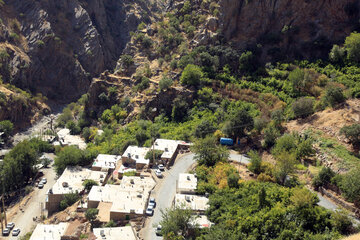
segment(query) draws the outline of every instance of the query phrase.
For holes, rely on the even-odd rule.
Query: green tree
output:
[[[199,138],[203,138],[208,135],[214,133],[216,129],[213,123],[206,119],[202,120],[204,121],[199,122],[201,123],[195,128],[195,134],[194,132],[195,137]]]
[[[230,117],[229,121],[225,123],[224,129],[224,133],[233,138],[246,136],[245,130],[249,131],[253,129],[254,125],[254,121],[252,117],[248,111],[244,109],[239,109],[235,114]]]
[[[229,187],[232,188],[238,188],[239,186],[239,181],[240,179],[239,174],[235,173],[230,173],[227,178],[227,182]]]
[[[166,90],[170,88],[173,83],[173,80],[170,78],[165,76],[164,75],[160,81],[159,80],[159,85],[160,91]]]
[[[339,46],[335,44],[332,48],[329,54],[329,58],[332,63],[342,65],[344,61],[346,53],[345,48],[339,47]]]
[[[41,162],[41,163],[44,167],[45,168],[46,168],[50,165],[51,161],[49,158],[43,158]]]
[[[117,226],[117,224],[112,220],[111,220],[105,224],[104,227],[107,228],[112,228]]]
[[[289,81],[290,81],[295,92],[298,94],[301,92],[305,85],[304,78],[305,74],[303,70],[299,68],[297,68],[290,72],[290,73],[288,77]]]
[[[203,76],[203,73],[200,67],[197,66],[192,64],[188,64],[183,71],[181,76],[180,79],[181,83],[187,85],[198,86],[200,83]]]
[[[258,65],[257,60],[254,54],[250,51],[245,51],[247,52],[243,52],[239,58],[239,68],[240,72],[246,73],[248,74],[254,72],[257,68]]]
[[[82,185],[84,186],[85,190],[90,191],[93,186],[98,186],[99,184],[94,180],[90,179],[86,179],[83,183]]]
[[[134,61],[132,56],[128,55],[124,54],[126,55],[123,55],[120,57],[121,61],[126,68],[128,68],[135,63],[134,62]]]
[[[340,233],[344,235],[347,235],[353,232],[353,223],[351,219],[349,218],[348,213],[347,213],[343,210],[336,210],[332,215],[332,222],[334,226],[335,229]]]
[[[360,124],[353,124],[349,126],[344,126],[344,127],[340,129],[340,134],[345,135],[345,137],[349,139],[353,145],[360,145]]]
[[[262,187],[259,192],[258,195],[259,208],[261,209],[267,206],[268,206],[268,201],[266,199],[266,191],[264,187]]]
[[[331,168],[325,167],[324,166],[314,178],[312,184],[316,189],[322,186],[325,186],[330,183],[332,178],[336,175],[335,172],[332,171]]]
[[[85,215],[86,219],[93,225],[93,224],[97,218],[97,214],[98,216],[99,210],[96,208],[90,208],[86,210]]]
[[[261,173],[262,159],[260,155],[256,152],[252,150],[248,153],[248,154],[250,158],[250,163],[248,167],[248,169],[256,174],[260,174]]]
[[[314,112],[314,103],[313,99],[309,98],[301,98],[297,100],[292,104],[292,109],[296,118],[304,118],[313,114]]]
[[[344,46],[346,50],[347,54],[347,57],[349,61],[355,64],[358,64],[360,61],[360,33],[354,32],[353,31],[345,40]]]
[[[147,152],[145,156],[145,159],[149,159],[151,163],[152,161],[154,164],[154,160],[157,160],[161,159],[161,155],[163,154],[163,151],[159,150],[151,150]],[[154,158],[155,156],[155,159]]]
[[[0,121],[0,132],[3,132],[3,136],[2,136],[4,140],[6,140],[12,135],[14,128],[13,124],[12,122],[8,120],[3,120],[5,121]]]
[[[341,181],[340,184],[340,190],[341,188],[343,194],[347,200],[351,201],[351,202],[360,200],[360,167],[355,167],[343,176]]]
[[[78,165],[83,161],[85,157],[84,152],[77,147],[75,146],[66,146],[57,156],[55,159],[55,169],[58,175],[61,175],[67,166],[74,166]]]
[[[295,169],[296,159],[295,153],[290,153],[285,151],[281,151],[280,153],[276,155],[276,162],[275,171],[275,175],[277,179],[280,184],[284,184],[287,176],[288,176],[293,173]]]
[[[70,132],[71,135],[75,135],[80,134],[81,131],[80,127],[73,121],[71,120],[67,122],[66,127],[67,128],[71,131]]]
[[[65,195],[63,199],[60,203],[59,207],[61,211],[65,209],[70,206],[71,206],[80,199],[80,197],[78,193],[69,193]]]
[[[226,147],[216,144],[216,141],[217,142],[215,138],[211,136],[207,136],[206,138],[200,139],[197,140],[192,147],[192,150],[195,154],[195,158],[199,163],[200,165],[213,166],[218,162],[224,161],[228,161],[229,153]]]
[[[193,226],[192,224],[194,217],[194,216],[191,209],[183,209],[179,207],[174,207],[172,208],[164,210],[166,211],[161,210],[162,215],[162,219],[159,224],[162,226],[162,231],[161,229],[162,234],[166,240],[174,239],[173,237],[181,236],[184,239],[188,239],[192,236],[190,231]]]
[[[264,147],[269,148],[273,146],[276,142],[276,139],[281,136],[280,132],[273,124],[269,124],[268,127],[265,128],[264,133]]]
[[[331,106],[332,107],[334,107],[341,103],[345,102],[346,99],[343,93],[343,90],[339,87],[335,87],[331,86],[326,89],[326,90],[324,98],[325,102]]]
[[[173,102],[173,106],[171,116],[174,121],[179,122],[183,121],[184,119],[187,115],[189,107],[188,103],[181,97],[180,96],[176,98],[175,98]]]

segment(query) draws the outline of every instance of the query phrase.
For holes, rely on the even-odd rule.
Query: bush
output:
[[[94,180],[90,179],[86,179],[83,183],[83,185],[85,189],[85,190],[90,191],[93,186],[98,186],[99,184]]]
[[[316,189],[322,186],[325,186],[330,183],[332,178],[335,176],[335,172],[332,171],[331,168],[325,167],[323,167],[318,174],[313,180],[313,182],[312,184]]]
[[[8,120],[3,120],[5,121],[0,121],[0,132],[3,132],[3,136],[1,136],[5,139],[3,140],[7,140],[12,134],[14,129],[13,123],[12,122]]]
[[[227,178],[227,182],[229,187],[232,188],[238,188],[239,186],[239,181],[240,179],[239,174],[235,173],[230,173]]]
[[[135,63],[134,62],[134,61],[132,56],[130,55],[125,55],[127,54],[123,55],[120,58],[125,67],[128,68]]]
[[[152,150],[148,151],[145,157],[145,158],[150,160],[150,162],[154,162],[154,160],[159,160],[161,159],[161,155],[163,154],[163,151],[159,150]],[[155,159],[154,158],[155,156]]]
[[[354,32],[353,31],[345,40],[344,46],[346,50],[347,54],[347,57],[349,61],[355,64],[358,64],[360,61],[360,33]]]
[[[352,125],[343,127],[340,131],[340,134],[345,135],[345,137],[349,139],[353,145],[360,145],[360,124],[354,124]]]
[[[167,90],[165,89],[171,88],[169,87],[173,84],[173,80],[170,78],[165,76],[159,81],[159,85],[160,91]]]
[[[72,205],[80,199],[80,197],[78,193],[70,193],[65,195],[63,200],[60,203],[59,207],[61,211]]]
[[[92,159],[92,156],[88,156],[86,153],[75,146],[66,146],[57,156],[55,159],[55,169],[58,175],[61,175],[67,166],[86,165],[90,163]]]
[[[142,78],[141,76],[141,81],[140,83],[136,85],[135,90],[141,92],[146,89],[150,87],[150,82],[149,78],[143,76]]]
[[[70,131],[71,136],[72,135],[76,135],[80,134],[81,130],[81,128],[73,121],[68,121],[66,125],[66,129],[67,127]]]
[[[216,129],[214,125],[209,120],[205,119],[196,127],[194,136],[198,138],[203,138],[210,134],[212,134],[214,133]]]
[[[265,127],[264,134],[264,146],[265,148],[269,148],[273,146],[276,142],[276,139],[281,136],[280,132],[276,127],[271,124],[266,128]]]
[[[333,86],[326,88],[326,92],[324,98],[326,103],[332,107],[334,107],[341,103],[345,102],[346,99],[343,93],[343,90],[339,87],[331,87]]]
[[[297,100],[292,104],[292,109],[296,118],[304,118],[313,114],[314,112],[314,103],[313,99],[307,98],[301,98]]]
[[[259,174],[261,171],[262,159],[258,153],[254,151],[251,151],[248,153],[250,157],[250,163],[248,167],[248,169],[256,174]]]
[[[197,66],[192,64],[188,64],[183,71],[180,79],[181,83],[187,85],[198,86],[200,83],[203,76],[203,73],[200,67]]]
[[[343,176],[340,183],[340,188],[343,193],[343,194],[347,200],[352,202],[360,200],[360,167],[355,167],[357,168],[354,168],[344,175]]]

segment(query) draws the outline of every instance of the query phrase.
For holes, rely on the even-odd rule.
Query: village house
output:
[[[95,228],[94,227],[93,232],[97,240],[104,240],[102,239],[111,240],[117,240],[121,239],[128,240],[136,240],[138,239],[132,227],[130,226],[127,226],[123,227],[103,228]]]
[[[179,174],[179,178],[177,182],[177,193],[186,194],[194,194],[196,193],[197,183],[197,179],[195,175],[194,174],[182,173],[183,174]]]
[[[91,170],[96,171],[110,172],[114,170],[115,169],[118,162],[120,160],[120,156],[116,155],[100,154],[99,154],[94,161],[92,165]]]

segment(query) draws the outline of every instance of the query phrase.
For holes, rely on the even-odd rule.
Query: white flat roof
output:
[[[60,240],[61,238],[61,236],[63,236],[69,224],[67,223],[58,223],[60,224],[53,225],[41,224],[37,224],[37,225],[30,238],[30,240]]]
[[[200,228],[209,228],[214,224],[208,220],[207,216],[203,215],[199,215],[195,217],[195,220],[194,218],[192,222],[191,220],[192,225],[198,226]]]
[[[128,240],[137,240],[136,236],[131,226],[127,226],[123,227],[105,228],[95,228],[94,227],[93,232],[96,237],[96,239],[101,240],[105,239],[108,240],[117,240],[121,239]],[[105,236],[105,238],[102,237]]]
[[[103,181],[107,174],[99,171],[92,171],[88,169],[77,166],[73,166],[75,167],[67,167],[63,173],[56,182],[53,186],[52,189],[53,194],[65,194],[77,191],[81,192],[84,188],[82,184],[86,179],[90,179],[94,180],[99,183]],[[67,183],[69,185],[65,187],[64,187],[63,183]]]
[[[195,191],[197,187],[197,179],[194,174],[180,173],[182,174],[179,174],[178,186],[178,190],[181,191]]]
[[[62,144],[67,145],[76,145],[81,149],[83,150],[86,149],[86,145],[87,146],[84,140],[80,136],[76,135],[71,135],[69,129],[64,128],[64,129],[59,130],[57,133],[59,137],[59,140]],[[54,144],[55,146],[55,143]]]
[[[176,140],[160,139],[156,139],[156,140],[154,143],[154,149],[164,151],[164,152],[161,157],[164,158],[171,158],[175,152],[179,144],[180,145],[188,145],[190,146],[191,144],[181,140]]]
[[[146,159],[145,157],[148,151],[149,153],[150,149],[150,148],[134,146],[128,146],[122,157],[126,157],[136,161],[136,163],[147,164],[149,164],[149,159]]]
[[[95,167],[99,167],[103,169],[115,169],[117,163],[120,159],[121,157],[118,155],[117,155],[99,154],[95,160],[94,161],[92,166]]]
[[[156,185],[153,179],[149,177],[130,177],[124,176],[122,180],[120,185],[93,186],[88,196],[88,201],[109,202],[113,203],[111,210],[113,212],[124,212],[129,213],[133,211],[138,214],[143,214],[147,201],[151,189]]]
[[[207,210],[209,206],[208,203],[209,199],[204,196],[193,195],[181,194],[176,194],[175,197],[175,206],[183,208],[187,208],[191,209],[195,211],[203,211]]]

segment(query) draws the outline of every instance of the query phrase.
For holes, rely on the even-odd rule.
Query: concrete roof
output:
[[[180,173],[182,174],[179,174],[178,186],[178,190],[183,191],[195,191],[197,187],[197,179],[194,174]]]
[[[136,163],[147,164],[149,164],[149,159],[146,159],[145,157],[148,151],[149,153],[150,149],[150,148],[134,146],[128,146],[122,157],[126,157],[136,161]]]
[[[208,203],[209,199],[204,196],[193,195],[181,194],[176,194],[175,197],[175,206],[183,208],[187,208],[191,209],[195,211],[205,211],[209,207]]]
[[[203,215],[198,215],[191,223],[193,224],[191,225],[196,225],[200,228],[209,228],[214,224],[208,220],[207,216]]]
[[[131,226],[128,226],[124,227],[104,228],[95,228],[94,227],[93,232],[96,237],[96,239],[100,240],[104,239],[109,240],[117,240],[121,239],[132,240],[137,240],[136,236]],[[101,233],[102,232],[105,237],[106,238],[102,238]]]
[[[141,177],[130,177],[124,176],[122,180],[120,185],[93,186],[88,196],[88,201],[109,202],[113,203],[111,209],[112,212],[122,212],[129,213],[133,211],[138,214],[143,214],[144,210],[146,206],[150,190],[156,185],[153,179],[149,177],[139,178]]]
[[[61,236],[63,236],[69,224],[67,223],[60,223],[56,225],[37,224],[37,225],[30,238],[30,240],[60,240],[61,238]]]
[[[53,194],[65,194],[77,191],[81,192],[84,188],[82,184],[86,179],[90,179],[94,180],[99,183],[103,181],[107,174],[99,171],[92,171],[88,169],[77,166],[74,167],[67,167],[63,173],[56,182],[53,186],[52,189]],[[64,188],[63,183],[67,182],[68,186]]]
[[[65,128],[58,131],[57,134],[59,137],[61,143],[65,145],[75,145],[79,147],[79,148],[83,150],[86,149],[86,145],[87,146],[84,140],[80,136],[76,135],[71,135],[69,129],[68,129]],[[59,145],[57,144],[53,143],[55,144],[53,145]]]
[[[116,166],[118,161],[120,160],[120,156],[116,155],[101,154],[100,153],[94,161],[92,166],[95,167],[99,167],[106,170],[111,169],[115,169]]]
[[[160,139],[156,139],[156,140],[154,143],[154,149],[164,151],[164,152],[161,157],[164,158],[171,158],[175,152],[179,144],[184,145],[190,145],[190,144],[180,140],[176,140]]]

